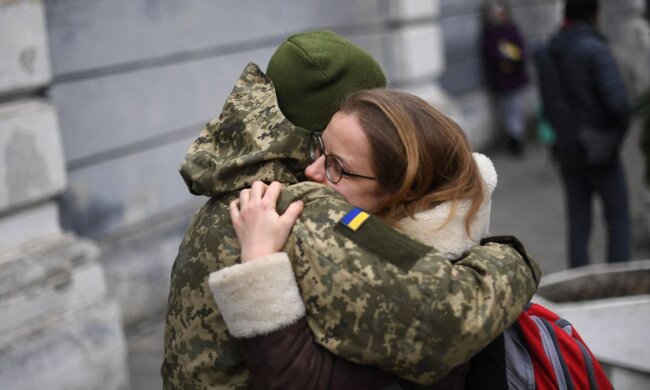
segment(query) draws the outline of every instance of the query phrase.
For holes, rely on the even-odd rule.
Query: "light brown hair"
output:
[[[446,201],[452,201],[452,210],[447,221],[451,220],[457,209],[458,201],[468,200],[472,203],[465,219],[465,225],[468,235],[470,224],[478,211],[484,196],[483,182],[466,137],[461,128],[452,120],[419,97],[408,93],[386,89],[377,89],[357,92],[348,97],[339,110],[356,116],[370,144],[372,157],[371,163],[380,185],[390,197],[376,213],[392,224],[400,219],[431,208]]]

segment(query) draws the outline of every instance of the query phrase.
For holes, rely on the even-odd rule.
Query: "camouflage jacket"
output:
[[[443,376],[453,367],[466,361],[512,323],[536,290],[540,274],[537,264],[510,246],[492,243],[470,249],[459,261],[452,263],[434,249],[411,239],[372,216],[355,232],[338,221],[353,207],[325,186],[308,182],[298,183],[302,170],[307,163],[309,132],[294,126],[284,118],[278,107],[272,84],[255,64],[248,64],[227,100],[220,116],[206,125],[198,139],[192,144],[181,167],[181,173],[192,193],[210,196],[209,200],[195,215],[181,245],[172,270],[165,331],[165,353],[162,369],[164,387],[169,389],[252,388],[251,382],[236,341],[229,333],[211,294],[207,279],[210,273],[239,262],[239,245],[230,221],[228,204],[255,180],[278,181],[288,184],[277,208],[281,210],[295,199],[303,199],[305,206],[284,249],[290,257],[307,311],[306,318],[317,342],[332,352],[352,361],[376,366],[418,383],[432,383]]]

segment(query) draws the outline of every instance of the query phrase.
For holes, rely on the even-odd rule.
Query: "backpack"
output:
[[[592,389],[609,390],[613,388],[600,364],[591,352],[575,328],[566,320],[541,305],[529,303],[514,324],[471,360],[470,369],[466,383],[466,389],[501,389],[544,390],[549,389],[572,390]]]

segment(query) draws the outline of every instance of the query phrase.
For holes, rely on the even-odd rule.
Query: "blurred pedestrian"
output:
[[[568,222],[569,265],[573,268],[589,264],[588,246],[592,217],[592,200],[594,193],[602,200],[607,233],[607,251],[606,258],[608,262],[626,261],[630,259],[630,223],[627,186],[620,156],[620,148],[629,122],[630,112],[626,89],[620,72],[606,40],[597,30],[599,4],[597,0],[567,0],[564,9],[564,21],[560,29],[547,46],[536,53],[535,58],[540,80],[539,86],[546,116],[556,132],[555,156],[558,160],[565,192]]]
[[[487,80],[490,90],[496,95],[500,121],[505,130],[508,141],[509,150],[516,155],[521,155],[524,149],[526,134],[524,104],[524,88],[529,82],[525,64],[525,46],[524,41],[517,27],[511,18],[506,4],[502,1],[492,0],[485,3],[483,19],[482,50]]]
[[[640,97],[638,99],[636,106],[635,113],[640,117],[641,123],[641,133],[640,146],[644,159],[644,164],[645,168],[644,173],[644,178],[646,186],[650,189],[650,88]]]

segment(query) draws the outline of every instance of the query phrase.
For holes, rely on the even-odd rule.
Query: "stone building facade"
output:
[[[176,172],[187,148],[205,122],[217,115],[238,74],[250,60],[264,67],[276,47],[290,34],[313,29],[331,29],[364,47],[384,66],[391,86],[416,93],[443,109],[461,123],[475,149],[488,145],[496,133],[490,98],[484,87],[477,44],[480,31],[480,0],[335,0],[324,2],[294,0],[226,2],[143,0],[120,2],[105,0],[0,0],[0,161],[0,252],[0,330],[0,382],[12,384],[11,388],[128,388],[123,328],[160,314],[165,308],[170,268],[189,218],[204,200],[190,195]],[[607,2],[606,32],[612,31],[614,42],[629,42],[617,54],[632,69],[638,62],[644,41],[643,25],[644,1],[638,0]],[[510,0],[513,13],[531,46],[540,43],[558,27],[560,1]],[[630,71],[630,77],[646,77],[639,69]],[[529,107],[534,110],[535,93],[531,88]],[[637,20],[634,33],[627,27],[630,20]]]

